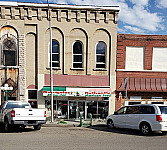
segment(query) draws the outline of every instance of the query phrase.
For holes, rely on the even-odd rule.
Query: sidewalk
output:
[[[55,120],[54,121],[54,122],[49,121],[51,120],[47,120],[46,124],[43,125],[43,127],[79,127],[80,125],[80,120],[69,120],[57,119]],[[106,125],[105,120],[99,119],[93,119],[92,122],[92,126],[97,125],[105,125],[105,123]]]

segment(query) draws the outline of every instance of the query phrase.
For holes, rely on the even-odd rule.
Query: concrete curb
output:
[[[42,125],[44,127],[79,127],[79,124],[59,124],[53,123],[50,123]]]

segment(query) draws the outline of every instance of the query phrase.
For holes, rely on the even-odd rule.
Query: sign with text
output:
[[[66,88],[66,90],[64,91],[53,91],[53,96],[75,96],[90,97],[110,97],[111,95],[111,89],[109,88],[98,88],[100,89],[96,88],[97,89],[89,88]],[[43,96],[51,96],[51,92],[46,90],[43,90]]]

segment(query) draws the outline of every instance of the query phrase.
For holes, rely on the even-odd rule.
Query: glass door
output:
[[[77,109],[78,107],[77,111],[78,109],[77,114],[77,118],[81,117],[80,116],[80,113],[84,119],[85,117],[85,102],[80,101],[82,102],[78,101],[78,105]]]
[[[69,101],[69,118],[74,119],[76,119],[77,105],[76,101]]]

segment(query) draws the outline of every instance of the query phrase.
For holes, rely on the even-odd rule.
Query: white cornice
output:
[[[98,6],[82,5],[73,5],[57,4],[50,4],[50,7],[54,8],[69,9],[88,9],[92,10],[90,9],[99,10],[108,10],[113,11],[111,10],[117,11],[121,10],[119,8],[119,6]],[[34,7],[48,7],[48,4],[40,3],[29,3],[19,2],[15,2],[1,1],[0,4],[0,6],[25,6],[29,7],[27,6]]]

